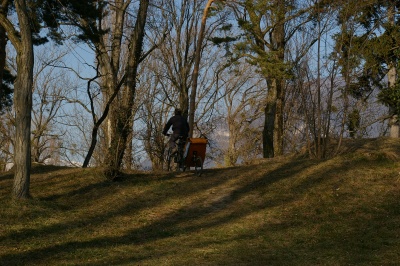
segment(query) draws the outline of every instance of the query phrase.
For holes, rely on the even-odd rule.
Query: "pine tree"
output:
[[[299,6],[301,1],[289,1],[275,0],[271,1],[263,0],[258,0],[254,1],[236,1],[233,7],[234,13],[239,25],[243,32],[243,38],[236,45],[236,50],[239,55],[247,58],[250,63],[259,67],[260,74],[265,78],[268,87],[265,100],[264,113],[265,119],[263,133],[263,156],[267,158],[283,154],[284,110],[284,101],[286,93],[286,80],[290,78],[290,63],[287,58],[288,43],[295,33],[314,17],[312,15],[313,10],[312,6],[301,8]]]
[[[399,131],[398,120],[400,100],[399,95],[399,82],[397,70],[399,66],[400,48],[399,2],[394,0],[387,1],[373,0],[359,2],[345,1],[342,4],[338,22],[342,29],[340,33],[335,36],[336,44],[336,48],[335,52],[339,57],[339,61],[346,84],[346,91],[355,98],[359,98],[369,94],[374,89],[380,89],[379,98],[381,102],[389,107],[389,113],[390,137],[399,137]],[[355,71],[359,69],[362,70],[360,74]],[[353,27],[348,27],[351,21]]]
[[[16,126],[15,145],[15,171],[12,197],[17,199],[30,197],[29,189],[30,183],[31,153],[30,137],[31,133],[32,87],[33,81],[33,76],[34,54],[33,45],[39,45],[47,42],[50,38],[61,44],[63,36],[60,33],[60,26],[62,23],[76,21],[77,16],[85,16],[91,18],[90,23],[79,29],[82,33],[79,37],[81,39],[88,35],[99,33],[92,30],[96,21],[94,18],[98,15],[96,5],[101,2],[83,0],[75,1],[47,0],[28,1],[24,0],[16,0],[14,1],[3,1],[0,7],[0,26],[4,28],[7,37],[11,42],[17,53],[17,76],[14,83],[14,105]],[[15,12],[18,20],[18,25],[14,25],[8,16],[8,12]],[[46,26],[48,30],[47,36],[41,36],[41,30]]]

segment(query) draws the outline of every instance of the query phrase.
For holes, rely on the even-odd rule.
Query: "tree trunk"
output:
[[[225,157],[225,166],[229,167],[231,166],[235,166],[237,162],[238,158],[238,153],[236,148],[238,129],[237,131],[237,127],[235,124],[235,118],[232,114],[232,106],[228,106],[227,110],[228,114],[228,118],[227,118],[229,134],[228,146],[227,151]]]
[[[6,63],[6,46],[7,42],[6,33],[5,29],[1,26],[0,27],[0,97],[3,92],[2,83],[3,85],[3,76],[4,70]],[[1,111],[1,107],[0,105],[0,109]]]
[[[208,0],[208,1],[204,10],[202,19],[201,24],[201,26],[197,42],[195,54],[195,61],[193,73],[192,89],[190,97],[189,116],[189,125],[190,129],[189,133],[189,137],[193,137],[194,122],[196,106],[197,87],[198,79],[199,68],[201,56],[202,45],[204,37],[204,33],[209,9],[214,0]]]
[[[113,14],[111,24],[111,33],[103,35],[99,40],[92,40],[96,48],[96,56],[102,78],[101,79],[101,86],[104,99],[103,113],[100,119],[96,120],[92,98],[91,101],[93,121],[92,137],[90,146],[82,167],[87,167],[93,154],[97,144],[97,134],[105,119],[107,124],[104,128],[106,147],[111,147],[112,130],[111,130],[113,118],[113,104],[115,104],[115,99],[118,95],[124,81],[124,76],[118,82],[118,77],[120,66],[121,46],[125,21],[126,11],[131,1],[129,0],[118,0],[114,2]],[[88,83],[88,94],[90,97],[90,84],[97,76]],[[111,43],[111,47],[107,47],[109,43]]]
[[[180,90],[179,99],[180,104],[180,108],[182,111],[182,115],[187,118],[189,115],[189,101],[188,92],[188,88],[183,88]]]
[[[110,107],[113,102],[115,98],[119,92],[121,86],[121,82],[120,84],[118,84],[114,90],[113,94],[108,98],[108,100],[105,104],[103,113],[101,117],[96,121],[94,114],[94,106],[92,98],[91,101],[91,106],[93,118],[94,125],[93,126],[91,138],[91,144],[89,148],[88,152],[86,156],[82,167],[85,168],[89,165],[90,160],[92,156],[97,143],[97,135],[101,125],[103,122],[107,117],[109,113]],[[90,93],[89,90],[90,86],[90,82],[88,85],[88,93]]]
[[[15,170],[13,190],[12,194],[14,198],[20,199],[30,197],[29,192],[31,160],[31,145],[30,141],[31,125],[32,93],[34,54],[30,26],[26,9],[26,4],[24,0],[17,0],[15,2],[19,25],[20,33],[20,42],[13,43],[17,51],[17,77],[15,83],[14,98],[14,102],[16,122],[15,151]]]
[[[284,84],[284,80],[280,79],[277,82],[277,89],[276,108],[274,124],[274,156],[279,156],[283,154],[283,142],[284,128],[283,130],[284,125],[283,116],[284,118],[283,112],[284,114],[284,90],[285,92]]]
[[[132,140],[133,140],[133,134],[132,130],[129,135],[127,140],[127,144],[126,151],[124,159],[124,165],[127,170],[133,170],[134,168],[133,159],[133,150],[134,152]],[[130,128],[133,128],[133,124],[132,125],[131,123]],[[132,119],[131,122],[133,122]]]
[[[285,19],[286,7],[284,1],[277,1],[276,17],[273,22],[275,25],[270,33],[270,49],[269,53],[272,59],[269,64],[275,64],[277,67],[277,73],[270,73],[266,77],[268,88],[265,110],[265,122],[263,132],[263,158],[271,158],[275,156],[282,155],[283,151],[283,119],[285,90],[285,71],[283,70],[285,67],[285,51],[286,47],[285,32]],[[260,48],[265,46],[261,41],[258,45]]]
[[[393,138],[399,138],[399,123],[398,116],[397,114],[393,114],[393,112],[391,109],[390,111],[392,114],[392,115],[389,121],[390,131],[390,137]],[[396,69],[394,66],[394,64],[390,64],[390,68],[388,74],[388,86],[389,88],[393,88],[395,87],[396,79]]]
[[[108,179],[113,180],[119,175],[120,169],[127,144],[128,138],[132,130],[131,125],[132,125],[131,121],[133,118],[133,107],[136,88],[136,77],[142,51],[143,41],[145,30],[145,26],[149,1],[147,0],[141,0],[138,15],[135,26],[130,39],[131,43],[129,53],[128,62],[126,70],[126,86],[122,92],[122,100],[118,110],[114,109],[112,116],[111,141],[106,158],[106,169],[105,173]]]
[[[387,75],[388,77],[388,87],[391,88],[395,88],[397,75],[396,65],[395,62],[389,62],[388,67],[389,65],[389,70]],[[398,116],[397,114],[393,114],[390,119],[389,123],[390,129],[390,137],[393,138],[399,138],[399,125]],[[389,23],[393,26],[395,26],[395,5],[394,1],[389,1],[388,12],[388,17]],[[391,109],[391,113],[393,113]]]
[[[275,125],[276,107],[277,91],[277,87],[276,80],[272,80],[267,82],[268,86],[268,90],[266,104],[264,111],[264,115],[265,115],[264,119],[263,138],[263,158],[274,158],[274,131]]]

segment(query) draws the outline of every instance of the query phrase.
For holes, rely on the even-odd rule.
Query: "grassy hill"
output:
[[[300,157],[284,157],[258,161],[252,165],[230,168],[206,170],[202,177],[197,177],[190,172],[180,173],[161,173],[138,172],[126,174],[119,182],[110,182],[103,178],[99,169],[85,169],[48,166],[35,166],[31,180],[32,200],[16,203],[10,201],[12,173],[0,174],[0,265],[394,265],[400,261],[400,140],[374,139],[348,143],[342,154],[332,159],[321,161],[311,160]]]

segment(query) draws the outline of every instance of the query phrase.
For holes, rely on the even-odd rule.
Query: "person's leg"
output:
[[[176,149],[176,140],[178,139],[179,135],[175,134],[171,134],[168,144],[170,149],[171,148],[174,152]]]

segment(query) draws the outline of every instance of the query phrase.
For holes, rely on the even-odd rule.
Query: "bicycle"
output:
[[[204,138],[188,138],[187,142],[187,146],[185,147],[186,142],[181,135],[175,143],[175,148],[169,148],[167,152],[167,170],[172,171],[176,170],[184,172],[187,168],[194,167],[195,173],[197,176],[201,176],[203,169],[203,162],[205,157],[206,145],[208,142],[208,140]],[[174,162],[177,168],[173,169],[173,166]],[[167,136],[171,136],[168,133]]]
[[[184,151],[185,141],[183,138],[183,136],[179,136],[176,142],[175,143],[175,148],[169,147],[167,153],[167,171],[173,171],[173,164],[177,164],[176,165],[175,169],[178,170],[185,171],[186,167],[184,161]],[[167,134],[168,137],[171,134]]]

